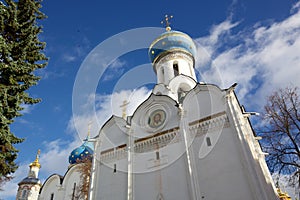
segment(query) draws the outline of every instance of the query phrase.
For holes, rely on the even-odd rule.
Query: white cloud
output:
[[[15,178],[3,185],[3,191],[1,191],[1,198],[6,199],[15,199],[17,193],[18,185],[17,185],[21,180],[27,176],[29,168],[28,165],[30,164],[22,164],[21,166],[20,164],[18,169],[14,174],[14,176]]]
[[[93,98],[94,97],[88,98],[87,104],[95,104],[96,110],[96,116],[90,113],[74,116],[70,119],[68,126],[68,130],[73,133],[78,132],[81,139],[85,139],[88,129],[88,125],[91,121],[92,124],[91,129],[91,136],[96,136],[102,125],[113,115],[122,116],[122,108],[120,107],[123,103],[124,100],[128,101],[129,103],[127,107],[127,115],[132,115],[134,111],[137,107],[140,104],[150,95],[150,91],[145,87],[141,87],[141,88],[133,90],[121,90],[120,92],[116,92],[112,94],[104,95],[97,95]],[[95,102],[89,102],[94,99],[95,98]],[[76,132],[76,128],[78,129]]]
[[[300,71],[300,3],[298,2],[293,8],[290,16],[284,20],[267,25],[255,24],[252,28],[248,28],[237,33],[232,33],[225,28],[233,29],[237,24],[232,22],[228,19],[221,23],[218,28],[213,28],[210,36],[195,39],[199,49],[203,49],[198,52],[197,67],[201,74],[202,81],[216,84],[224,88],[228,87],[235,82],[239,84],[237,88],[237,94],[240,101],[246,103],[246,108],[250,106],[251,108],[261,112],[265,102],[265,98],[278,88],[284,88],[291,85],[300,87],[300,81],[299,77]],[[280,183],[283,190],[287,192],[294,198],[295,189],[287,185],[287,181],[282,177]],[[225,30],[225,39],[220,37]]]
[[[196,39],[199,49],[204,48],[208,55],[203,55],[203,49],[198,56],[197,68],[201,73],[201,77],[205,82],[217,84],[224,88],[228,87],[236,81],[239,85],[236,90],[241,101],[247,98],[247,104],[259,108],[264,104],[264,98],[275,89],[289,85],[300,86],[300,79],[298,78],[300,73],[300,58],[299,54],[300,50],[300,12],[299,10],[282,21],[274,23],[267,26],[263,26],[258,24],[254,25],[250,31],[247,29],[234,34],[229,31],[238,25],[238,23],[233,23],[228,19],[220,24],[213,27],[211,31],[211,35]],[[226,33],[226,40],[223,33]],[[295,9],[300,6],[294,6]]]
[[[234,27],[238,26],[239,22],[232,23],[229,17],[228,19],[227,19],[219,24],[214,25],[212,26],[210,31],[210,35],[196,39],[196,41],[197,43],[202,45],[209,53],[213,53],[216,48],[217,47],[221,46],[220,40],[229,36],[231,31]]]
[[[19,112],[22,114],[27,114],[31,113],[31,112],[34,108],[35,104],[21,104],[21,107],[24,109]]]
[[[103,76],[103,81],[108,81],[113,79],[116,78],[122,74],[123,74],[124,70],[124,66],[126,65],[126,62],[119,59],[115,59],[109,66],[107,69],[108,69],[108,73],[107,71]]]
[[[89,39],[85,36],[82,36],[76,39],[78,39],[77,41],[73,41],[76,43],[76,46],[69,47],[67,52],[66,50],[66,46],[64,46],[61,48],[60,49],[65,52],[63,52],[61,57],[63,61],[68,62],[66,63],[72,62],[77,60],[83,56],[85,56],[90,50],[90,43]]]
[[[49,79],[54,79],[62,77],[65,75],[63,72],[59,72],[51,71],[46,67],[47,68],[43,68],[36,71],[37,75],[38,76],[42,77],[41,81]]]
[[[30,125],[31,123],[27,120],[26,120],[23,118],[16,118],[15,123],[18,123]]]
[[[59,140],[50,141],[45,141],[43,144],[44,147],[40,155],[39,161],[41,164],[40,174],[39,177],[42,182],[49,176],[52,174],[57,173],[63,176],[67,170],[68,164],[68,157],[72,150],[77,147],[82,143],[78,138],[79,137],[74,137],[73,141],[71,142]],[[24,178],[28,175],[29,168],[29,164],[34,161],[35,157],[30,161],[25,161],[20,164],[18,170],[13,174],[14,178],[11,181],[6,183],[3,187],[4,191],[1,191],[1,198],[8,199],[14,199],[17,193],[18,183]]]
[[[71,62],[76,60],[76,56],[68,54],[64,54],[63,56],[63,60],[67,62]]]
[[[299,1],[295,4],[294,5],[291,10],[291,13],[295,11],[297,12],[297,11],[300,7],[300,1]]]
[[[278,187],[280,188],[282,192],[286,192],[291,198],[295,200],[296,199],[300,196],[298,196],[299,194],[298,187],[297,185],[293,187],[294,186],[290,186],[289,182],[289,178],[291,178],[287,175],[280,175],[279,177],[278,173],[274,173],[272,176],[273,180],[278,181]]]
[[[64,175],[67,170],[68,165],[68,157],[72,150],[82,144],[78,137],[74,136],[72,141],[61,141],[63,140],[45,141],[43,144],[44,147],[40,155],[39,162],[41,163],[41,167],[39,175],[40,180],[43,182],[46,178],[55,173],[62,175]],[[20,164],[18,169],[13,175],[15,178],[11,181],[6,183],[3,187],[4,191],[1,191],[1,198],[8,199],[15,199],[17,192],[19,182],[28,175],[29,168],[29,164],[34,161],[35,157],[30,161],[25,161]]]
[[[241,100],[246,99],[247,105],[251,104],[255,106],[262,106],[264,97],[270,93],[273,89],[291,84],[300,86],[299,71],[300,73],[300,58],[299,54],[300,50],[300,4],[299,2],[293,7],[291,16],[282,21],[264,26],[257,24],[253,26],[251,31],[242,31],[235,34],[230,31],[238,26],[239,22],[232,22],[229,18],[219,24],[212,27],[209,36],[199,38],[195,40],[198,46],[197,63],[197,68],[205,82],[210,83],[218,84],[224,88],[228,87],[235,82],[239,82],[238,91],[238,95]],[[96,119],[90,114],[74,116],[70,119],[68,126],[68,130],[74,135],[69,142],[58,140],[52,141],[48,141],[44,143],[45,148],[41,154],[40,161],[42,163],[41,174],[48,176],[54,173],[58,173],[63,174],[67,169],[69,153],[76,147],[80,145],[82,141],[86,136],[89,122],[92,121],[91,136],[96,136],[100,128],[103,124],[112,114],[122,116],[122,110],[120,107],[125,99],[131,103],[128,106],[128,115],[132,115],[137,106],[149,96],[150,91],[143,87],[135,90],[125,90],[107,95],[97,95],[89,100],[96,99],[96,102],[92,102],[96,107]],[[21,163],[20,167],[15,174],[15,179],[4,186],[5,191],[1,195],[4,197],[15,196],[18,182],[27,175],[29,161],[25,164]],[[125,63],[123,61],[117,60],[110,67],[119,70]],[[100,60],[95,60],[95,63],[90,67],[107,65],[104,57]],[[226,45],[230,39],[232,45]],[[78,130],[75,129],[74,123],[76,123]]]
[[[218,44],[219,41],[222,35],[227,34],[229,34],[231,29],[235,27],[239,24],[238,22],[234,23],[231,22],[230,19],[228,19],[224,21],[217,25],[213,25],[211,29],[210,34],[207,38],[206,40],[206,44],[210,44],[214,45]]]
[[[217,52],[218,48],[222,46],[223,42],[228,39],[230,35],[231,29],[235,27],[239,24],[238,22],[234,23],[231,22],[229,18],[219,24],[215,25],[213,25],[210,31],[210,35],[203,37],[195,39],[197,46],[196,65],[197,66],[201,66],[201,68],[210,68],[212,65],[212,60]]]
[[[50,141],[45,141],[43,144],[44,148],[40,155],[40,160],[39,158],[42,167],[41,170],[41,175],[45,175],[48,176],[54,173],[57,173],[62,175],[66,172],[68,165],[68,158],[72,150],[82,144],[78,137],[75,136],[71,139],[74,141],[63,141],[59,139],[58,140]]]

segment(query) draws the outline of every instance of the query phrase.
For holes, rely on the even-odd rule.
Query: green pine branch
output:
[[[21,116],[20,111],[24,109],[21,105],[28,104],[34,104],[40,102],[40,99],[31,97],[27,91],[32,86],[37,84],[40,78],[33,73],[38,69],[44,68],[47,64],[48,59],[43,52],[46,44],[40,41],[38,36],[42,32],[42,28],[37,22],[47,17],[40,11],[41,7],[41,0],[18,0],[20,1],[5,0],[4,3],[0,2],[0,184],[11,179],[18,166],[15,162],[18,151],[13,145],[20,143],[24,140],[18,137],[10,131],[10,126],[16,117]]]

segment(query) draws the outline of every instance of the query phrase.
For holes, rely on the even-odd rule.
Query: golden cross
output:
[[[38,149],[36,157],[36,160],[38,160],[39,156],[41,152],[41,151],[42,150]]]
[[[173,18],[172,14],[171,16],[165,15],[165,18],[162,22],[161,20],[161,24],[165,24],[167,32],[168,30],[169,32],[171,30],[170,23],[171,25],[170,20],[171,19]]]
[[[120,106],[122,109],[122,118],[125,119],[127,114],[126,111],[127,113],[127,105],[130,103],[126,100],[124,100],[122,105]]]

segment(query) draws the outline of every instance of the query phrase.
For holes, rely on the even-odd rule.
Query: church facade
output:
[[[235,85],[227,89],[221,89],[217,86],[212,84],[198,83],[194,71],[196,48],[194,42],[187,34],[176,31],[172,31],[167,26],[167,31],[160,36],[150,45],[149,54],[155,72],[157,76],[157,83],[148,99],[143,102],[135,111],[132,116],[125,119],[113,116],[106,122],[95,139],[95,155],[93,161],[93,166],[89,199],[142,199],[146,200],[161,199],[202,199],[217,200],[231,199],[263,200],[278,199],[274,185],[265,161],[264,155],[258,142],[259,138],[255,136],[248,118],[251,113],[247,113],[239,103],[234,91]]]
[[[79,164],[73,163],[73,156],[83,155],[88,150],[88,155],[93,154],[88,199],[93,200],[103,199],[108,200],[128,199],[159,200],[175,199],[242,200],[274,200],[279,199],[258,140],[252,128],[248,118],[253,113],[247,113],[239,103],[234,91],[235,83],[231,88],[223,89],[214,84],[198,83],[194,69],[195,63],[196,46],[192,40],[187,34],[177,31],[172,31],[168,25],[167,31],[154,40],[149,49],[149,56],[153,65],[153,69],[157,76],[157,83],[151,94],[135,111],[132,116],[122,117],[112,116],[103,126],[96,137],[88,140],[94,144],[93,151],[89,151],[87,143],[77,154],[71,154],[70,159],[71,166],[65,176],[53,175],[46,180],[40,191],[38,199],[43,200],[60,199],[73,199],[74,189],[80,182]]]

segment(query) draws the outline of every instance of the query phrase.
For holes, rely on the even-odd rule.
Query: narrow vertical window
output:
[[[181,88],[179,88],[178,91],[178,100],[181,104],[182,103],[184,98],[185,98],[186,92]]]
[[[50,200],[54,200],[54,193],[51,193],[51,195]]]
[[[156,155],[156,160],[159,160],[160,158],[159,152],[157,150]]]
[[[26,198],[27,196],[27,190],[26,189],[22,191],[22,195],[21,196],[22,198]]]
[[[173,65],[174,76],[178,76],[179,74],[178,62],[176,60],[175,62],[174,60]]]
[[[211,142],[210,137],[206,137],[206,140],[207,146],[211,146]]]
[[[113,172],[116,173],[117,172],[116,165],[117,164],[114,164],[114,168]]]
[[[164,73],[164,69],[165,68],[161,67],[161,80],[159,81],[164,82],[165,78]]]
[[[75,200],[75,196],[76,188],[76,183],[74,183],[72,196],[72,200]]]

